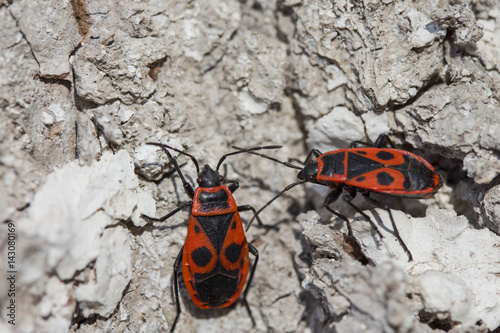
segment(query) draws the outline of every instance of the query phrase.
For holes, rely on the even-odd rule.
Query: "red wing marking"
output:
[[[189,269],[189,275],[194,275],[195,273],[204,274],[211,272],[215,267],[218,259],[218,255],[211,241],[199,222],[195,217],[191,216],[189,223],[187,236],[184,247],[184,253],[187,255],[183,255],[183,268],[184,278],[187,269]]]
[[[243,265],[248,268],[248,246],[241,220],[239,214],[236,212],[233,216],[231,223],[227,232],[225,240],[221,250],[220,257],[221,262],[224,268],[228,270],[242,269]],[[248,269],[243,269],[245,276]]]

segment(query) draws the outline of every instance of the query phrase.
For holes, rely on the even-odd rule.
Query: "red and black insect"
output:
[[[357,148],[356,144],[370,145],[363,142],[356,141],[351,144],[351,148],[331,151],[323,154],[316,149],[311,150],[307,157],[305,165],[297,175],[299,181],[288,186],[258,211],[256,216],[275,199],[294,186],[308,182],[328,186],[332,190],[323,203],[325,208],[346,222],[351,236],[352,228],[347,217],[328,206],[337,200],[344,190],[346,194],[341,198],[369,221],[376,232],[383,238],[380,232],[369,216],[351,202],[358,191],[371,203],[388,211],[395,235],[411,261],[413,259],[411,253],[400,236],[390,210],[386,204],[370,196],[372,192],[396,196],[416,198],[428,198],[435,194],[442,184],[442,180],[429,163],[421,157],[406,151],[392,148],[381,148],[386,141],[393,147],[395,147],[386,135],[380,135],[371,148]],[[312,155],[316,156],[316,161],[309,160]]]
[[[215,171],[208,164],[200,171],[198,163],[194,156],[166,145],[157,143],[147,143],[163,148],[181,180],[186,194],[192,199],[168,214],[160,218],[154,218],[141,214],[143,218],[151,222],[162,222],[187,207],[191,206],[191,216],[189,220],[186,240],[174,263],[174,289],[176,304],[176,316],[172,325],[171,332],[173,332],[181,312],[180,305],[177,275],[181,267],[186,288],[194,303],[199,307],[204,309],[228,307],[236,301],[243,289],[248,275],[248,282],[243,294],[243,299],[245,306],[254,325],[256,325],[246,298],[259,258],[257,249],[246,240],[240,216],[238,212],[251,210],[255,213],[255,209],[249,205],[237,206],[232,194],[239,188],[239,183],[235,181],[226,185],[222,184],[224,177],[218,173],[219,166],[228,156],[243,153],[247,153],[263,149],[276,149],[282,146],[268,146],[243,149],[223,155],[218,163]],[[196,167],[198,175],[197,182],[199,186],[196,190],[186,181],[176,161],[168,150],[173,150],[190,157]],[[249,253],[256,256],[249,275]]]

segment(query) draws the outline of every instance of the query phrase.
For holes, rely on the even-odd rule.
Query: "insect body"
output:
[[[243,289],[247,276],[249,264],[249,245],[245,237],[241,220],[236,203],[228,186],[220,184],[219,175],[208,166],[205,166],[200,176],[202,182],[195,192],[192,207],[192,214],[189,221],[187,236],[182,255],[182,271],[186,287],[195,304],[201,308],[218,308],[230,306],[238,297]],[[252,254],[257,255],[256,250],[252,247]]]
[[[227,307],[234,303],[242,292],[248,276],[248,283],[243,295],[244,302],[251,319],[255,323],[246,299],[247,292],[258,262],[258,250],[247,241],[238,211],[255,211],[250,205],[237,206],[232,194],[239,188],[239,182],[234,182],[227,185],[222,184],[224,178],[216,171],[227,156],[263,149],[276,149],[282,146],[256,147],[237,151],[222,156],[215,171],[207,164],[200,173],[198,163],[193,156],[166,145],[154,143],[147,143],[162,147],[182,181],[185,192],[192,199],[165,216],[158,218],[149,217],[143,214],[143,218],[151,222],[162,222],[186,207],[191,206],[191,216],[189,220],[187,236],[185,243],[178,255],[174,265],[174,289],[177,313],[171,328],[173,332],[181,311],[180,307],[177,275],[181,267],[183,277],[187,290],[195,304],[203,309]],[[199,186],[196,190],[186,181],[175,159],[171,155],[168,149],[173,150],[190,157],[194,163],[198,172],[197,182]],[[256,257],[249,275],[249,253]]]
[[[368,191],[414,198],[427,198],[433,195],[441,185],[441,179],[428,162],[419,156],[406,151],[395,149],[365,148],[350,148],[337,150],[318,155],[316,162],[310,162],[297,174],[299,180],[317,183],[328,186],[334,189],[351,187],[360,190],[364,189]]]
[[[400,236],[390,210],[386,204],[370,196],[372,192],[390,195],[417,198],[429,198],[442,186],[442,180],[429,163],[421,157],[403,150],[380,148],[386,140],[393,146],[387,136],[381,134],[372,148],[357,148],[356,144],[368,144],[356,141],[351,144],[351,148],[331,151],[323,154],[316,149],[311,150],[306,160],[309,160],[306,164],[297,175],[299,181],[288,186],[258,211],[256,215],[284,192],[297,185],[307,182],[315,183],[327,186],[332,190],[324,201],[325,208],[346,222],[351,236],[352,230],[348,218],[328,206],[337,200],[344,190],[347,193],[341,198],[369,221],[372,226],[382,239],[383,236],[369,216],[351,202],[357,192],[361,193],[367,201],[388,211],[396,237],[407,254],[412,261],[411,253]],[[316,157],[316,162],[308,159],[313,155]],[[288,163],[282,163],[289,166]]]

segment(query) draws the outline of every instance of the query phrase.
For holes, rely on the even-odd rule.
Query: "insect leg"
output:
[[[245,306],[254,326],[256,325],[255,320],[253,316],[246,297],[252,281],[257,265],[259,258],[258,250],[252,245],[253,244],[248,243],[250,253],[254,255],[255,256],[255,260],[252,266],[252,271],[251,269],[250,274],[247,281],[247,285],[243,294],[243,299]]]
[[[163,222],[169,218],[185,208],[186,207],[192,205],[192,201],[188,201],[181,206],[177,208],[171,212],[164,216],[159,218],[151,217],[144,214],[141,214],[141,217],[147,221],[150,222]]]
[[[330,212],[337,216],[339,218],[345,221],[348,229],[348,234],[349,236],[353,236],[352,229],[350,222],[347,217],[329,207],[329,205],[337,200],[340,196],[343,190],[342,187],[338,187],[330,192],[328,196],[326,197],[324,202],[323,204],[326,209]]]
[[[231,193],[234,193],[239,187],[239,182],[237,181],[235,181],[227,185],[229,190],[230,190]]]
[[[384,238],[380,231],[371,218],[359,208],[351,202],[353,200],[354,196],[355,195],[349,194],[345,194],[342,199],[360,214],[367,220],[380,237],[381,239]]]
[[[389,214],[390,218],[393,228],[393,232],[396,238],[400,244],[401,246],[408,256],[409,260],[407,261],[412,261],[413,259],[412,255],[410,251],[406,245],[401,237],[398,229],[393,218],[390,208],[385,204],[378,200],[371,197],[370,196],[368,192],[367,194],[363,194],[363,195],[367,201],[378,207],[386,210]]]
[[[370,147],[372,146],[372,144],[362,141],[355,140],[357,141],[352,141],[350,147],[351,148],[356,148],[358,144],[361,145],[367,146]]]
[[[376,140],[373,146],[373,147],[377,148],[381,148],[384,144],[384,143],[388,143],[392,148],[395,148],[395,146],[388,136],[384,134],[380,134],[378,138]]]
[[[173,271],[174,277],[173,275],[174,281],[174,293],[176,304],[176,315],[174,321],[170,330],[170,333],[173,333],[177,322],[181,312],[179,294],[178,284],[178,280],[177,276],[180,268],[183,256],[183,248],[185,247],[182,247],[174,263],[174,273]]]
[[[383,147],[385,143],[387,143],[393,148],[395,148],[395,146],[388,136],[385,134],[380,134],[373,145],[369,143],[361,141],[353,141],[350,146],[350,148],[356,148],[357,144],[363,145],[365,146],[377,148],[381,148]]]

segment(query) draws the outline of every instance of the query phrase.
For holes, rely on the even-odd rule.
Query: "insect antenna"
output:
[[[282,147],[281,145],[272,145],[268,146],[262,146],[247,148],[240,148],[234,147],[232,148],[237,149],[239,150],[224,155],[221,157],[217,165],[216,171],[218,171],[220,166],[225,159],[229,156],[230,156],[242,153],[248,153],[260,156],[274,161],[288,166],[289,163],[285,162],[282,162],[269,156],[263,154],[255,153],[254,151],[258,150],[269,149],[278,149]]]
[[[242,152],[247,152],[251,154],[259,156],[273,161],[280,164],[287,166],[287,167],[301,170],[302,168],[291,163],[283,161],[281,161],[277,159],[264,154],[257,153],[253,151],[250,151],[248,150],[253,148],[244,149],[246,148],[241,148],[236,146],[232,146],[232,148],[237,149]]]
[[[146,143],[146,144],[160,147],[164,150],[168,157],[170,161],[174,166],[183,184],[184,189],[187,195],[191,198],[193,198],[195,192],[193,188],[186,180],[180,169],[178,164],[175,158],[173,158],[168,149],[170,149],[190,157],[195,165],[197,170],[197,174],[201,173],[200,172],[198,163],[194,156],[172,147],[164,144],[156,143]]]
[[[298,185],[306,183],[306,181],[299,181],[289,185],[286,187],[270,200],[262,207],[258,210],[250,220],[247,225],[244,231],[248,231],[248,230],[252,223],[255,218],[268,206],[279,197],[285,193],[285,192]]]
[[[168,154],[168,149],[175,151],[179,153],[187,156],[190,157],[193,162],[194,163],[198,174],[200,173],[199,165],[195,157],[185,152],[165,144],[148,142],[149,143],[145,143],[149,145],[154,145],[163,148]]]

